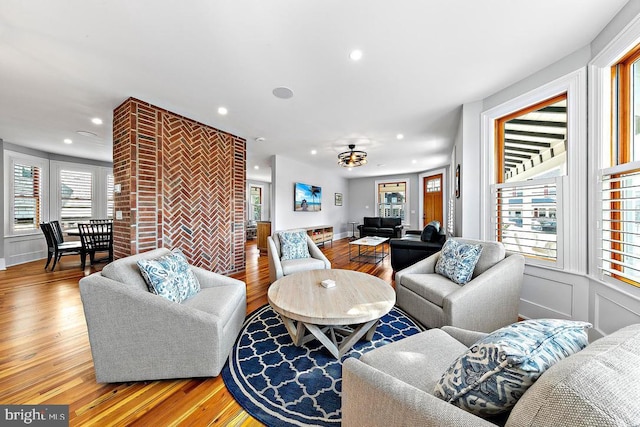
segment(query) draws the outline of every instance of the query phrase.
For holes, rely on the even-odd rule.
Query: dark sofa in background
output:
[[[432,255],[441,250],[446,240],[446,235],[440,229],[439,223],[434,222],[438,224],[430,223],[422,230],[407,230],[404,238],[394,238],[389,241],[390,246],[391,264],[394,272],[399,271],[415,263]]]
[[[401,218],[397,217],[388,218],[374,217],[364,217],[363,224],[357,226],[361,237],[374,236],[393,238],[398,238],[402,237],[402,230],[403,228]]]

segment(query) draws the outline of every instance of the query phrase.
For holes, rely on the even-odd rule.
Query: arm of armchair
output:
[[[517,254],[511,254],[501,261],[454,292],[446,296],[443,301],[443,308],[445,316],[445,324],[454,324],[462,328],[490,333],[499,328],[517,321],[519,304],[524,270],[524,256]],[[484,310],[470,310],[469,308],[482,306]]]
[[[268,235],[267,240],[267,248],[269,264],[269,270],[270,282],[272,283],[284,276],[282,265],[280,260],[280,256],[277,249],[274,241],[272,237]]]
[[[325,267],[326,269],[330,269],[331,268],[331,264],[330,262],[324,254],[317,246],[309,236],[307,236],[307,241],[308,247],[311,257],[317,259],[321,260],[325,263]]]
[[[205,288],[221,286],[240,286],[244,287],[247,285],[245,283],[239,280],[229,277],[210,271],[204,269],[199,267],[194,266],[190,266],[202,288]]]
[[[342,425],[346,427],[353,426],[383,427],[396,426],[436,426],[440,427],[469,426],[492,426],[494,425],[430,394],[376,369],[355,358],[347,358],[343,364],[342,397]]]

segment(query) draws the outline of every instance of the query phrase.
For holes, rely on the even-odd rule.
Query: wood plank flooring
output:
[[[110,384],[98,384],[95,380],[84,315],[78,289],[78,279],[101,269],[101,264],[81,271],[79,257],[68,256],[63,258],[55,272],[44,272],[45,260],[25,264],[0,271],[0,404],[69,404],[71,426],[214,426],[258,426],[262,424],[246,413],[235,401],[226,388],[221,378],[171,380]],[[259,256],[254,239],[246,244],[246,271],[232,276],[247,283],[248,313],[267,303],[266,294],[269,285],[267,256]],[[392,271],[389,257],[376,265],[349,262],[348,239],[341,239],[321,248],[335,268],[350,269],[372,274],[392,284]]]

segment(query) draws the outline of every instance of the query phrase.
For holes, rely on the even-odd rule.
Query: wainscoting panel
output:
[[[47,250],[47,246],[43,235],[41,232],[38,234],[32,234],[20,236],[15,236],[5,237],[5,258],[6,266],[12,266],[35,260],[44,258],[46,262]]]
[[[562,272],[553,271],[536,267],[526,266],[519,312],[523,318],[555,318],[579,320],[586,320],[588,316],[588,300],[589,296],[588,281],[585,277]]]
[[[592,292],[592,317],[593,328],[590,332],[590,336],[595,339],[609,334],[623,327],[631,324],[640,323],[640,299],[626,293],[619,291],[612,286],[607,285],[594,281],[591,286]],[[632,286],[630,285],[621,285],[624,286]]]

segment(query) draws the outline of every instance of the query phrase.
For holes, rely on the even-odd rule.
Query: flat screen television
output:
[[[307,212],[317,212],[321,210],[321,187],[302,183],[295,183],[294,192],[294,211]]]

